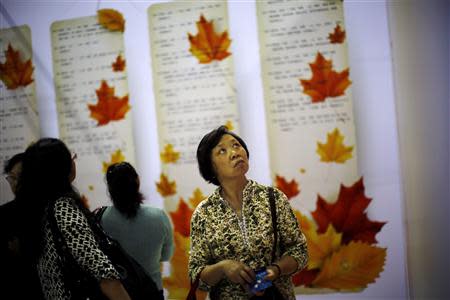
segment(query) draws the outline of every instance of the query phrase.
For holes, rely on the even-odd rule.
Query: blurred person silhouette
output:
[[[80,196],[71,184],[76,176],[75,155],[73,156],[67,147],[61,140],[53,138],[42,138],[26,149],[22,164],[22,170],[16,190],[17,199],[20,209],[21,224],[20,233],[21,248],[28,262],[36,266],[40,280],[43,293],[46,299],[71,299],[74,294],[64,277],[64,265],[54,241],[56,237],[50,224],[54,220],[70,253],[81,268],[93,276],[98,280],[101,291],[108,299],[131,299],[119,279],[119,274],[108,258],[101,250],[88,223],[89,211],[81,204]],[[22,282],[23,288],[27,286],[27,282]],[[53,210],[54,216],[48,215]]]
[[[163,290],[161,274],[161,262],[168,261],[171,257],[174,250],[172,226],[166,213],[161,209],[141,204],[144,198],[139,189],[140,185],[139,176],[133,166],[127,162],[121,162],[109,166],[106,173],[106,180],[109,193],[113,206],[106,207],[101,214],[101,223],[103,228],[110,236],[118,241],[122,246],[147,272],[160,289],[160,293],[163,294]]]
[[[20,212],[15,198],[10,201],[0,206],[0,261],[2,276],[1,283],[4,287],[1,292],[6,295],[10,295],[15,299],[25,299],[32,295],[34,299],[43,299],[39,279],[35,269],[23,259],[20,249],[20,242],[18,237],[18,233],[20,217]],[[22,161],[25,153],[17,153],[5,162],[4,169],[5,178],[9,185],[13,194],[16,195],[16,187],[22,168]],[[23,282],[27,282],[27,288],[23,289]]]
[[[197,147],[197,158],[200,173],[206,181],[217,186],[216,190],[197,206],[191,218],[190,253],[188,271],[192,282],[199,282],[200,289],[209,291],[209,299],[295,299],[291,276],[305,267],[308,260],[306,239],[300,228],[287,198],[280,190],[262,185],[246,177],[249,167],[249,152],[247,146],[243,140],[224,126],[220,126],[204,136]],[[265,280],[270,282],[271,286],[264,285],[260,290],[256,280],[257,273]],[[276,227],[277,237],[274,233]]]

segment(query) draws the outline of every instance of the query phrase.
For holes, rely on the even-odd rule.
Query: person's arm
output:
[[[162,224],[163,228],[160,229],[166,232],[161,250],[161,261],[168,261],[172,256],[174,252],[174,242],[172,226],[168,217],[166,213],[162,210],[161,209],[161,214]]]
[[[276,189],[275,192],[276,201],[277,219],[278,243],[282,245],[283,252],[278,260],[267,266],[268,274],[267,278],[273,280],[280,276],[291,275],[299,271],[305,267],[308,261],[308,255],[306,239],[300,228],[297,220],[294,214],[287,198],[283,193]]]
[[[229,279],[231,282],[238,283],[245,288],[255,279],[255,273],[251,268],[244,264],[240,262],[232,260],[224,260],[212,265],[207,265],[202,271],[200,275],[201,280],[212,286],[216,284],[225,277]]]
[[[124,287],[120,281],[121,280],[113,279],[102,279],[100,282],[100,288],[103,294],[110,300],[131,300],[131,298]]]

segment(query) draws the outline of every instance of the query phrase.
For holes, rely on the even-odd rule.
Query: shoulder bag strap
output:
[[[276,255],[276,251],[278,240],[277,219],[276,209],[275,202],[274,189],[271,187],[269,187],[268,190],[269,199],[271,215],[273,231],[274,231],[274,242],[272,250],[272,263],[275,259]]]

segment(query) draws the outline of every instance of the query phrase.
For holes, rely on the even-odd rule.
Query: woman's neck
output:
[[[221,195],[230,205],[235,211],[240,213],[242,207],[243,199],[243,191],[248,182],[247,178],[244,177],[239,179],[235,180],[226,181],[221,183]]]

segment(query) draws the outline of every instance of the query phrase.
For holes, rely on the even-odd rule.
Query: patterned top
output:
[[[56,201],[54,210],[56,222],[66,243],[68,248],[81,267],[86,270],[99,280],[104,278],[113,279],[119,279],[119,275],[106,255],[100,250],[97,242],[95,241],[93,233],[89,226],[85,216],[71,198],[61,198]],[[70,291],[64,287],[60,258],[57,253],[49,223],[47,217],[44,226],[44,240],[43,253],[39,259],[38,264],[38,271],[44,295],[46,299],[71,299]]]
[[[197,277],[205,267],[226,259],[241,261],[255,270],[271,264],[272,247],[274,240],[270,207],[268,196],[268,188],[250,180],[243,191],[243,204],[240,218],[224,199],[220,195],[220,187],[205,200],[198,205],[191,219],[191,245],[189,261],[189,276],[193,279]],[[308,258],[306,239],[300,229],[296,218],[285,195],[281,191],[274,189],[277,219],[278,240],[276,258],[286,255],[293,257],[298,263],[298,271],[306,266]],[[200,289],[209,290],[211,299],[247,299],[251,296],[238,284],[233,283],[225,278],[212,287],[207,286],[204,282],[200,282]],[[287,275],[275,279],[274,284],[286,299],[295,299],[291,277]]]

